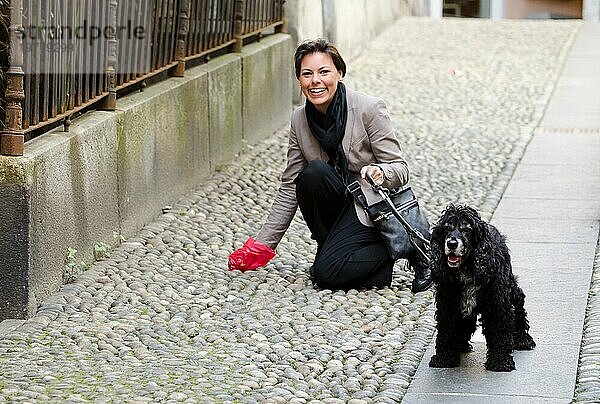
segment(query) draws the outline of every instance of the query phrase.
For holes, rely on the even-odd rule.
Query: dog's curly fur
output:
[[[429,362],[429,367],[456,367],[460,365],[460,354],[472,350],[469,341],[477,326],[477,314],[481,316],[482,331],[487,343],[487,353],[485,368],[492,371],[508,372],[515,369],[512,350],[532,350],[536,345],[528,332],[529,326],[524,305],[525,296],[512,272],[509,250],[504,237],[495,227],[483,221],[477,211],[470,207],[459,205],[448,205],[433,230],[431,240],[431,270],[436,289],[436,315],[437,325],[436,352]]]

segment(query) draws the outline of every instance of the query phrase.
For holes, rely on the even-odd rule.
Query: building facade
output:
[[[468,17],[502,19],[581,19],[600,22],[600,0],[430,0],[431,17]]]

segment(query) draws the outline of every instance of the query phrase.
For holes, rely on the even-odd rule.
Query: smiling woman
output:
[[[337,84],[346,75],[346,65],[336,48],[331,44],[317,42],[307,42],[304,47],[299,47],[295,57],[295,68],[296,76],[299,81],[302,92],[307,98],[322,114],[326,113],[327,108],[337,89]]]
[[[356,203],[346,189],[348,184],[358,180],[369,202],[374,203],[381,199],[372,189],[365,179],[367,173],[379,184],[391,189],[403,186],[408,182],[409,172],[385,105],[381,99],[347,89],[341,81],[346,72],[346,64],[334,45],[323,38],[302,43],[297,49],[294,58],[296,76],[307,103],[293,112],[291,123],[287,165],[282,175],[282,181],[269,215],[256,239],[250,237],[243,247],[230,254],[229,269],[250,270],[266,265],[275,255],[274,251],[289,226],[298,206],[313,238],[317,243],[317,251],[310,278],[319,286],[331,289],[344,289],[387,286],[391,284],[394,261],[390,256],[381,236],[360,205]],[[405,257],[416,271],[412,287],[414,293],[430,287],[431,279],[427,265],[416,257]]]
[[[330,55],[321,52],[308,54],[302,59],[301,68],[301,72],[299,80],[301,89],[306,98],[324,115],[337,89],[337,85],[342,76],[342,72],[337,70]]]

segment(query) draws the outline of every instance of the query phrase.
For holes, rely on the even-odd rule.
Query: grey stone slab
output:
[[[600,94],[600,85],[590,85],[590,80],[575,78],[567,79],[561,81],[557,86],[555,90],[555,96],[547,107],[547,112],[540,124],[541,127],[552,128],[596,128],[600,127],[600,108],[598,101]]]
[[[494,213],[494,219],[499,220],[503,218],[526,219],[548,219],[553,220],[576,219],[592,220],[600,217],[600,201],[590,200],[578,200],[562,199],[558,200],[542,199],[523,197],[507,197],[503,198]]]
[[[600,172],[600,137],[598,133],[590,132],[576,132],[572,131],[552,132],[545,131],[542,127],[536,131],[536,134],[528,146],[526,152],[521,161],[521,164],[539,164],[580,165],[591,174]]]
[[[426,393],[420,394],[414,393],[410,393],[405,395],[402,401],[403,404],[420,404],[443,403],[451,404],[455,403],[460,404],[479,404],[483,403],[490,404],[536,404],[540,403],[563,404],[567,404],[572,401],[568,399],[546,398],[534,396],[512,395],[497,395],[495,396],[482,394],[480,395],[452,394],[434,394]]]
[[[513,273],[519,277],[519,282],[528,297],[538,295],[551,296],[555,294],[564,295],[568,297],[579,296],[587,297],[591,278],[592,264],[595,249],[593,245],[583,244],[570,245],[566,246],[560,243],[517,243],[510,244]]]
[[[597,116],[600,111],[592,105],[597,101],[598,96],[578,97],[565,95],[562,103],[551,106],[552,108],[558,110],[542,121],[541,126],[549,128],[576,128],[580,129],[597,128],[600,120]],[[588,109],[565,110],[566,105],[570,104],[585,105],[591,105]]]
[[[117,154],[118,161],[117,165],[119,197],[119,212],[122,218],[121,232],[126,236],[132,235],[152,218],[159,214],[161,207],[172,203],[175,198],[190,190],[209,174],[209,127],[208,74],[201,66],[187,70],[185,79],[173,78],[149,87],[143,92],[132,94],[119,101],[120,122],[117,128],[118,149]]]
[[[598,225],[597,221],[591,220],[563,220],[541,219],[501,218],[497,220],[493,218],[492,223],[506,236],[509,243],[560,243],[565,245],[578,244],[591,244],[595,245],[598,237]],[[571,246],[567,248],[577,248]]]
[[[19,267],[28,278],[28,316],[33,315],[41,302],[59,289],[62,283],[65,264],[65,254],[68,248],[77,249],[77,260],[92,261],[92,248],[95,243],[114,241],[112,230],[119,229],[119,187],[116,173],[118,165],[116,129],[118,123],[117,114],[101,111],[79,117],[68,132],[63,132],[61,127],[32,140],[32,147],[28,147],[25,157],[33,162],[33,183],[29,192],[31,196],[31,222],[28,235],[29,251],[29,268]]]
[[[570,56],[565,63],[561,80],[563,81],[567,81],[571,79],[585,79],[588,85],[596,86],[600,86],[600,83],[590,79],[597,78],[600,73],[600,65],[594,63],[594,61],[600,61],[600,55],[579,54]]]
[[[599,34],[597,26],[586,24],[578,34],[573,44],[571,52],[565,63],[563,71],[548,105],[540,126],[545,127],[574,128],[600,128],[600,104],[598,100],[600,96],[600,83],[597,79],[600,68],[600,53],[597,46]]]
[[[507,188],[504,195],[510,197],[520,197],[556,200],[591,200],[596,201],[600,200],[600,170],[591,170],[582,165],[560,165],[556,164],[544,165],[531,164],[519,166]]]
[[[210,170],[213,171],[232,161],[237,153],[241,150],[242,142],[242,100],[241,59],[239,55],[227,54],[212,60],[202,66],[208,73],[209,121]]]
[[[520,164],[511,179],[511,183],[528,182],[538,180],[546,189],[550,189],[555,192],[560,191],[564,192],[562,184],[569,183],[580,186],[586,186],[600,190],[600,185],[597,181],[600,177],[600,169],[597,165],[597,161],[592,162],[588,165],[580,159],[578,164],[573,164],[556,162],[548,164],[537,163],[529,164]],[[575,192],[569,199],[576,197],[577,193]],[[577,191],[577,187],[573,190]],[[528,195],[527,191],[524,195]]]
[[[474,352],[463,355],[461,366],[457,368],[443,369],[428,368],[428,363],[434,352],[432,344],[427,351],[416,373],[408,392],[410,394],[441,394],[470,396],[474,395],[539,397],[541,399],[571,399],[574,389],[579,346],[561,345],[540,345],[531,351],[518,351],[514,353],[516,370],[508,373],[491,372],[484,369],[485,355],[485,343],[478,342],[473,344]]]
[[[250,143],[255,143],[274,132],[287,122],[292,111],[292,101],[293,75],[291,62],[293,47],[291,37],[284,35],[274,35],[265,38],[259,42],[244,46],[240,54],[242,61],[242,117],[243,139]]]
[[[569,299],[581,298],[579,302],[585,305],[589,290],[591,275],[591,263],[588,268],[581,269],[580,273],[575,274],[550,268],[541,268],[530,272],[538,271],[534,274],[527,274],[523,275],[524,271],[515,271],[518,277],[520,286],[526,294],[529,302],[536,297],[542,297],[550,299],[551,302],[562,303]]]
[[[592,87],[593,93],[586,93],[583,89],[585,85],[585,81],[571,80],[557,87],[556,92],[560,101],[555,101],[547,107],[548,114],[543,119],[539,126],[547,128],[577,128],[581,129],[590,128],[596,128],[600,127],[600,108],[597,102],[600,96],[600,86]]]
[[[532,297],[528,295],[525,302],[525,307],[528,314],[528,318],[530,325],[530,333],[537,345],[569,345],[575,347],[579,347],[581,340],[585,314],[585,306],[586,300],[581,298],[554,298],[550,296],[534,296]],[[577,362],[577,357],[571,359]]]
[[[581,245],[565,247],[565,243],[534,243],[509,241],[508,245],[511,252],[511,259],[513,268],[513,272],[523,277],[531,277],[546,273],[550,270],[559,275],[563,273],[568,276],[578,273],[583,270],[591,268],[595,250],[595,246],[585,244]]]
[[[30,296],[29,286],[31,274],[30,247],[32,210],[36,206],[32,206],[30,186],[26,180],[19,184],[11,184],[0,174],[0,202],[5,208],[0,210],[0,249],[1,253],[0,258],[0,296],[0,319],[13,318],[27,318],[31,305],[29,304]],[[20,168],[16,172],[26,172]],[[23,169],[27,166],[23,165]]]
[[[600,59],[600,49],[597,45],[600,41],[600,23],[585,22],[581,27],[574,41],[570,51],[570,55],[573,56],[587,55],[596,57]],[[592,3],[592,0],[587,0],[588,3]]]

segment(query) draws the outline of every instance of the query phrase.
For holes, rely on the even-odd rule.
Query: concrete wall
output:
[[[132,235],[174,198],[190,190],[204,177],[209,173],[209,142],[208,75],[206,71],[196,68],[188,71],[183,79],[170,79],[149,87],[142,93],[137,93],[124,98],[117,105],[118,124],[116,128],[117,148],[117,175],[119,190],[119,208],[122,233],[126,236]]]
[[[39,303],[61,286],[67,248],[78,249],[78,259],[91,260],[94,243],[114,243],[113,230],[129,237],[161,213],[161,208],[198,186],[211,171],[230,161],[245,143],[264,138],[289,121],[292,105],[291,80],[293,76],[291,64],[293,42],[289,35],[277,34],[263,39],[260,44],[247,46],[242,53],[221,56],[204,65],[187,70],[185,78],[171,78],[118,100],[116,112],[95,111],[74,120],[69,133],[54,131],[26,143],[24,156],[16,158],[0,156],[0,312],[0,320],[8,318],[25,318],[34,314]]]
[[[242,103],[244,136],[250,142],[254,142],[263,138],[265,133],[273,133],[282,125],[276,116],[286,116],[289,120],[292,85],[292,80],[294,76],[292,63],[294,47],[291,41],[281,43],[277,37],[267,37],[259,42],[245,46],[241,53],[243,76],[243,90]],[[265,80],[265,77],[278,77],[271,80]],[[285,74],[279,74],[275,76],[276,72],[285,72]]]
[[[420,16],[418,17],[430,16],[431,11],[430,8],[430,0],[407,0],[407,1],[411,16]]]
[[[425,16],[429,14],[429,0],[288,0],[285,4],[286,19],[288,23],[288,31],[293,38],[296,45],[305,40],[323,37],[333,42],[347,62],[358,56],[374,38],[400,18],[406,16]],[[294,95],[294,103],[300,103],[302,96],[295,86]]]
[[[583,19],[588,21],[595,22],[600,22],[600,0],[583,0]]]
[[[289,32],[297,44],[304,40],[324,37],[335,43],[343,57],[348,60],[358,56],[371,40],[401,17],[410,16],[424,16],[429,14],[429,0],[288,0],[285,4]]]
[[[288,32],[294,39],[296,45],[304,40],[324,37],[323,4],[323,0],[288,0],[284,3],[286,16],[288,27]]]

